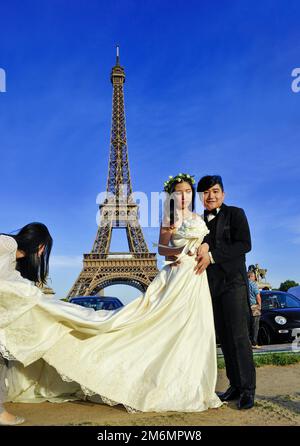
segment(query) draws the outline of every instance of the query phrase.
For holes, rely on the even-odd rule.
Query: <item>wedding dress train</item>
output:
[[[195,412],[218,407],[222,404],[215,392],[217,373],[216,343],[211,300],[206,273],[197,276],[194,271],[195,257],[187,255],[188,250],[193,250],[201,243],[208,230],[201,217],[195,214],[192,218],[185,220],[172,236],[172,245],[184,246],[180,265],[176,267],[165,265],[150,285],[145,293],[120,309],[110,311],[89,309],[48,297],[15,270],[17,245],[14,239],[8,236],[0,235],[0,352],[9,362],[6,377],[8,391],[7,400],[20,402],[67,401],[89,397],[108,404],[123,404],[128,411],[158,412],[167,411]]]

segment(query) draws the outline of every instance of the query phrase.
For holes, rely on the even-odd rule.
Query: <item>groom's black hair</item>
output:
[[[218,175],[209,175],[202,177],[199,181],[197,187],[197,192],[203,192],[218,184],[221,188],[224,193],[224,188],[223,184],[222,177]]]

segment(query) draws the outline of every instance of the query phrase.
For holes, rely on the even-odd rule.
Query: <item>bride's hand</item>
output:
[[[176,255],[172,256],[166,256],[166,260],[168,261],[172,261],[174,262],[169,265],[171,266],[178,266],[181,262],[182,261],[178,260],[177,259],[178,256],[174,256]]]

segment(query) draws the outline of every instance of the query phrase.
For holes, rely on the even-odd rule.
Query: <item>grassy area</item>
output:
[[[258,354],[254,355],[255,366],[258,367],[269,365],[283,366],[291,364],[300,363],[300,353],[292,353],[280,352],[278,353],[266,353]],[[224,369],[225,367],[224,358],[218,358],[218,369]]]

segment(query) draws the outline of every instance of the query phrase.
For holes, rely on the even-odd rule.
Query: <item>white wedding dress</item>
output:
[[[192,250],[201,243],[208,230],[200,215],[194,214],[194,218],[186,219],[172,236],[172,245],[184,247],[178,267],[164,266],[145,293],[120,309],[111,311],[89,309],[47,297],[31,282],[25,279],[15,270],[17,244],[12,237],[0,235],[0,351],[3,357],[10,360],[6,375],[7,401],[20,402],[33,402],[48,401],[59,402],[90,398],[95,401],[112,405],[123,404],[128,411],[158,412],[167,411],[195,412],[218,407],[222,404],[215,392],[217,373],[217,360],[212,307],[206,272],[197,276],[194,271],[195,257],[187,255],[188,249]]]

